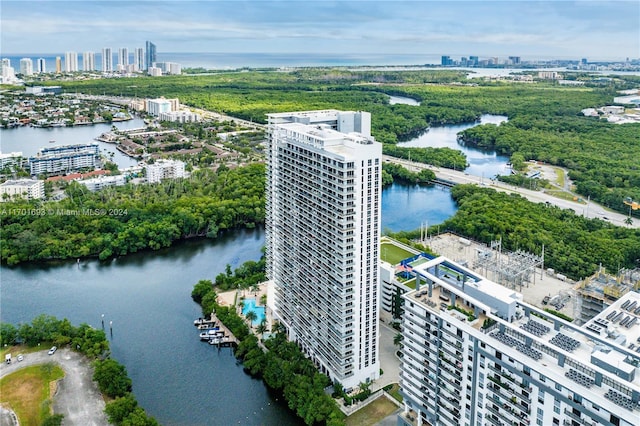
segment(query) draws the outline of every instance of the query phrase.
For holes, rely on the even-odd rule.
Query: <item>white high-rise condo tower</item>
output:
[[[120,48],[118,52],[118,64],[124,66],[122,67],[126,67],[129,63],[129,57],[128,48]]]
[[[143,48],[136,48],[134,52],[134,60],[135,70],[138,71],[142,71],[145,69],[144,64],[145,59],[144,50]]]
[[[46,60],[43,58],[38,58],[37,61],[37,72],[40,73],[46,73]]]
[[[382,145],[370,137],[371,117],[367,112],[325,110],[268,114],[266,237],[267,275],[270,280],[269,306],[274,316],[285,326],[290,340],[297,342],[321,371],[348,388],[379,377],[378,312],[378,275],[379,255]]]
[[[84,52],[83,55],[83,70],[86,71],[92,71],[96,70],[95,59],[95,53],[93,52]]]
[[[110,48],[103,48],[102,51],[102,71],[105,72],[110,72],[114,70],[113,63],[112,49]]]
[[[21,74],[28,76],[33,74],[33,63],[32,59],[28,58],[22,58],[20,61],[20,70]]]
[[[78,70],[78,56],[76,52],[66,52],[65,55],[65,71],[68,72],[77,72]]]

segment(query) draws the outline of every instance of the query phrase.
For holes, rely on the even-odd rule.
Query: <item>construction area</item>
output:
[[[502,249],[500,240],[487,245],[470,240],[451,233],[447,233],[427,238],[422,242],[428,246],[436,253],[452,260],[497,283],[522,293],[525,302],[539,307],[552,309],[577,320],[581,319],[581,306],[576,287],[576,282],[563,275],[544,267],[544,250],[541,246],[541,256],[521,251],[510,252]]]
[[[577,290],[580,296],[581,310],[580,321],[585,322],[593,318],[600,312],[630,291],[634,290],[636,291],[640,290],[640,269],[621,269],[617,275],[608,274],[602,266],[595,274],[579,283]]]

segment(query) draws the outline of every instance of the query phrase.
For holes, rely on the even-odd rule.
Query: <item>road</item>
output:
[[[524,197],[533,202],[546,202],[564,209],[572,209],[576,214],[592,218],[598,218],[606,220],[615,225],[623,227],[630,227],[624,222],[628,216],[607,210],[602,206],[593,202],[585,203],[561,199],[540,191],[535,191],[517,187],[492,179],[475,176],[445,168],[437,167],[384,155],[382,160],[401,165],[412,171],[419,171],[425,169],[430,169],[435,173],[437,178],[454,182],[458,184],[469,184],[480,185],[490,187],[496,190],[509,193],[516,193]],[[630,228],[640,228],[640,221],[634,220]]]
[[[45,364],[51,362],[58,364],[65,372],[64,378],[59,381],[57,390],[53,398],[54,413],[64,415],[63,424],[68,425],[97,426],[109,426],[104,410],[105,403],[96,385],[92,380],[93,370],[90,365],[90,361],[78,353],[67,349],[61,349],[51,356],[47,354],[47,350],[25,354],[23,362],[17,362],[17,353],[11,365],[3,363],[0,367],[0,378],[22,368],[33,365]],[[13,421],[7,420],[6,413],[2,413],[1,425],[15,425]]]

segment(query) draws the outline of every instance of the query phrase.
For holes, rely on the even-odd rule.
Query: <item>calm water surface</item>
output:
[[[24,157],[34,156],[41,148],[45,148],[66,145],[90,143],[95,143],[99,145],[100,152],[117,164],[120,169],[136,165],[138,161],[127,156],[117,150],[115,145],[97,141],[93,139],[112,128],[112,124],[101,123],[92,125],[69,127],[39,128],[27,126],[8,129],[0,129],[0,149],[1,153],[16,152],[22,152]],[[138,117],[132,120],[112,123],[121,130],[145,127],[144,121]]]
[[[78,266],[74,261],[51,266],[27,266],[15,268],[0,268],[2,310],[0,320],[12,323],[27,322],[42,313],[68,319],[76,325],[85,322],[101,328],[101,314],[105,315],[106,332],[109,337],[109,322],[113,321],[113,333],[110,340],[114,358],[125,365],[134,384],[134,392],[140,404],[163,425],[299,425],[298,418],[270,393],[261,381],[253,379],[244,372],[229,349],[218,350],[199,340],[193,320],[201,315],[200,307],[189,298],[193,286],[199,279],[212,279],[230,263],[234,268],[246,260],[258,260],[264,241],[263,230],[242,231],[213,242],[209,240],[185,242],[163,251],[139,253],[105,263],[96,260],[84,261]]]
[[[467,123],[456,125],[438,126],[430,127],[428,131],[409,141],[398,143],[398,146],[407,147],[446,147],[462,151],[467,156],[467,160],[470,165],[464,170],[471,175],[492,178],[496,175],[510,173],[510,169],[507,165],[510,157],[498,155],[493,151],[484,150],[472,147],[463,146],[457,142],[457,134],[462,131],[481,124],[499,124],[509,119],[505,116],[485,114],[481,116],[480,122]]]

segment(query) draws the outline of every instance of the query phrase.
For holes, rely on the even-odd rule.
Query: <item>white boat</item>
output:
[[[219,330],[208,330],[210,331],[205,331],[200,333],[200,336],[199,334],[201,340],[208,340],[212,338],[223,336],[224,336],[224,332],[223,332]]]

